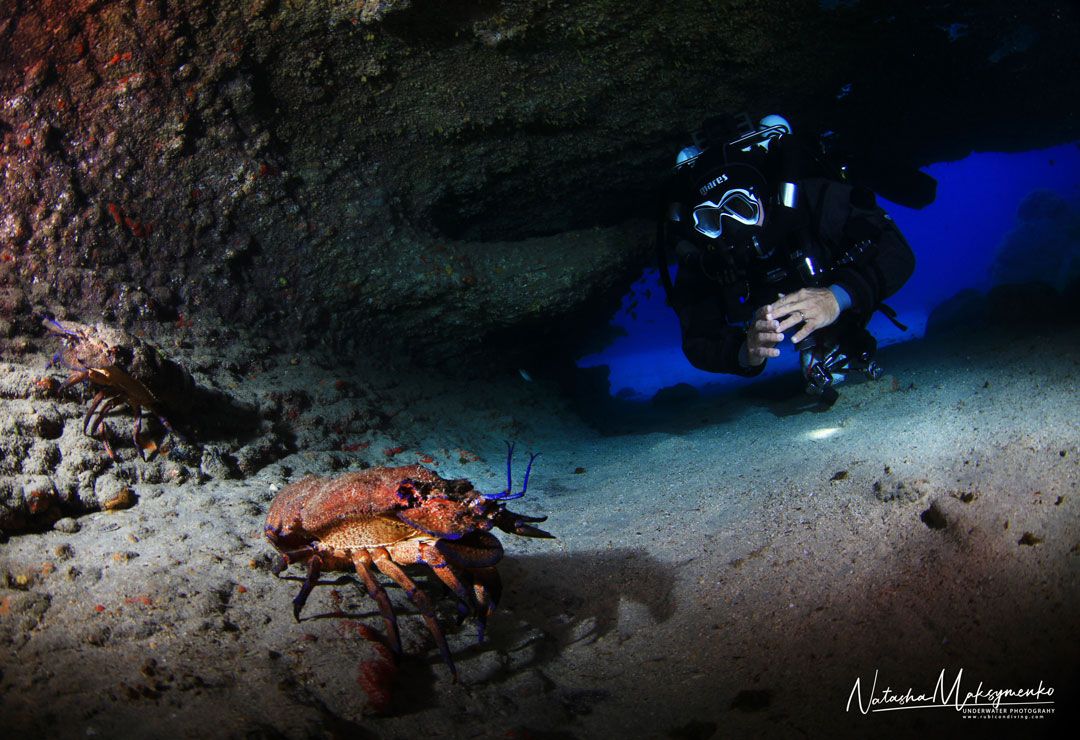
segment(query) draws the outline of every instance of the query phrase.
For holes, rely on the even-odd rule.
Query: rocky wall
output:
[[[511,363],[562,346],[599,322],[649,256],[653,192],[688,131],[711,113],[782,111],[808,129],[832,129],[854,148],[910,166],[962,155],[974,148],[1022,149],[1077,137],[1074,42],[1078,25],[1076,7],[1066,2],[783,2],[776,0],[643,4],[596,0],[575,3],[550,0],[241,0],[8,0],[0,9],[0,332],[8,338],[37,331],[34,312],[142,326],[153,334],[209,316],[271,337],[284,348],[321,347],[352,357],[378,346],[404,359],[461,367]]]

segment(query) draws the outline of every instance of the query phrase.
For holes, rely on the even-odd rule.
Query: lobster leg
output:
[[[141,430],[142,423],[141,406],[136,403],[129,403],[133,416],[132,438],[137,451],[141,459],[146,460],[143,446],[139,438],[139,434]]]
[[[80,371],[75,371],[71,373],[64,383],[62,387],[66,388],[89,378],[89,371],[84,370]]]
[[[468,537],[457,541],[439,540],[434,546],[449,563],[463,570],[472,577],[475,596],[477,605],[476,612],[478,624],[478,641],[483,641],[486,627],[486,621],[494,611],[500,592],[500,579],[494,566],[500,561],[503,555],[503,548],[497,538],[486,532],[474,532]]]
[[[308,562],[308,568],[306,577],[297,596],[293,600],[293,611],[295,620],[299,623],[302,610],[309,596],[315,585],[317,585],[322,566],[322,562],[318,555],[313,555]]]
[[[155,450],[159,449],[165,442],[170,435],[175,435],[175,431],[171,424],[166,417],[160,414],[157,414],[157,418],[159,422],[166,431],[160,445],[155,444]]]
[[[400,655],[402,651],[399,632],[390,600],[386,592],[378,582],[372,570],[374,563],[370,554],[365,550],[358,550],[352,558],[358,574],[361,578],[369,594],[377,603],[386,625],[390,646],[396,654]]]
[[[83,420],[83,431],[85,435],[90,436],[93,426],[92,421],[98,407],[105,399],[106,395],[104,391],[99,391],[93,398],[90,403]],[[111,397],[109,400],[112,401]]]
[[[139,455],[144,462],[147,458],[147,450],[151,455],[158,450],[157,444],[153,440],[149,440],[145,445],[140,439],[140,435],[142,428],[142,407],[138,404],[133,402],[129,402],[133,416],[133,429],[132,438]]]
[[[101,440],[107,454],[110,459],[115,461],[117,457],[110,442],[110,435],[109,430],[102,416],[99,416],[96,432],[98,436]]]
[[[474,587],[479,606],[477,615],[478,623],[478,642],[483,640],[487,620],[494,612],[501,594],[501,578],[494,566],[470,569],[470,572],[474,578]]]
[[[471,611],[476,611],[478,607],[474,595],[462,582],[462,573],[455,569],[442,555],[435,547],[423,542],[418,546],[423,562],[427,564],[441,581],[456,594],[462,603]]]
[[[109,428],[105,426],[105,420],[97,424],[97,434],[102,440],[102,444],[105,445],[105,454],[108,455],[110,460],[117,460],[117,454],[112,448],[112,444],[109,440]]]
[[[298,550],[280,552],[271,565],[271,571],[275,576],[279,576],[287,569],[290,564],[301,561],[314,556],[313,548],[303,548]]]
[[[428,627],[438,646],[443,658],[449,669],[454,680],[457,680],[457,672],[450,655],[449,648],[442,630],[438,623],[435,613],[429,599],[391,558],[385,548],[379,547],[373,550],[375,564],[382,573],[390,578],[401,587],[412,602],[420,611]]]

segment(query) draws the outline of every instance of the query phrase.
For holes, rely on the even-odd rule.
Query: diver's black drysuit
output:
[[[882,301],[898,291],[913,273],[915,261],[911,248],[889,216],[875,204],[869,191],[858,192],[849,185],[821,178],[808,178],[799,181],[803,228],[824,264],[833,268],[824,273],[820,287],[839,286],[850,296],[851,303],[834,324],[814,332],[813,336],[828,332],[834,337],[856,334],[868,336],[865,327],[872,313],[881,306]],[[672,302],[681,323],[683,352],[692,365],[705,371],[750,376],[758,375],[766,365],[744,366],[739,362],[740,349],[746,338],[746,330],[733,322],[746,322],[755,309],[774,300],[775,296],[751,296],[742,316],[734,316],[719,279],[710,271],[705,247],[684,241],[678,247],[679,263]]]

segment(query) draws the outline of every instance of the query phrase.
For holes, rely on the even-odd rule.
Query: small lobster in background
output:
[[[400,566],[424,565],[458,597],[463,611],[477,616],[479,641],[483,639],[486,622],[494,611],[502,586],[495,566],[503,557],[503,547],[490,529],[531,537],[552,538],[550,534],[531,525],[547,518],[519,515],[507,509],[504,502],[524,496],[535,454],[530,457],[521,492],[512,493],[511,466],[513,446],[508,444],[506,491],[483,495],[466,479],[446,480],[422,465],[371,468],[329,479],[310,476],[281,490],[270,506],[264,530],[269,541],[281,554],[274,571],[279,574],[291,563],[307,564],[307,576],[292,606],[297,620],[322,571],[355,571],[380,610],[394,655],[402,654],[396,618],[388,595],[375,574],[381,573],[399,586],[422,615],[453,677],[457,675],[442,628],[437,620],[432,602]]]
[[[50,359],[49,367],[62,364],[72,371],[62,387],[67,387],[82,382],[99,389],[91,401],[83,420],[83,433],[101,439],[110,458],[116,459],[104,418],[119,403],[127,403],[134,418],[132,438],[140,457],[145,459],[159,450],[158,441],[142,438],[142,410],[146,410],[156,417],[168,434],[175,431],[165,415],[165,409],[180,410],[179,403],[194,387],[194,381],[186,371],[151,344],[117,329],[98,324],[94,326],[47,318],[43,323],[50,333],[60,339],[63,348]],[[173,404],[166,402],[166,398],[173,400]]]

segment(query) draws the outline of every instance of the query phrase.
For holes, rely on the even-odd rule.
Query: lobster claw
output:
[[[515,527],[504,530],[518,535],[541,538],[555,538],[555,536],[548,532],[527,524],[517,523]]]
[[[503,531],[523,536],[543,538],[555,538],[552,534],[531,525],[530,523],[542,522],[546,520],[547,516],[537,517],[519,515],[509,511],[503,511],[494,519],[494,524]]]
[[[475,533],[465,541],[456,541],[452,542],[443,540],[436,542],[434,546],[451,564],[465,568],[477,568],[493,566],[502,559],[504,552],[503,548],[498,539],[489,533]]]
[[[462,519],[462,509],[461,505],[448,499],[428,499],[419,507],[396,511],[396,516],[402,522],[433,537],[456,540],[475,528],[475,524],[471,525]]]

